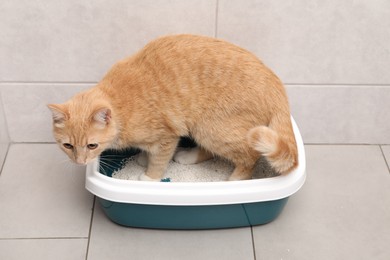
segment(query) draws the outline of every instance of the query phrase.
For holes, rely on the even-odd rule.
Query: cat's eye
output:
[[[73,149],[73,145],[72,145],[68,143],[63,143],[63,146],[67,149]]]
[[[98,146],[98,144],[94,143],[90,144],[88,144],[87,147],[88,149],[93,150],[97,148]]]

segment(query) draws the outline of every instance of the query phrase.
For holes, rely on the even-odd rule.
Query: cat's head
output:
[[[86,164],[96,158],[115,141],[118,131],[112,116],[112,110],[108,104],[100,101],[88,98],[88,95],[82,94],[75,97],[63,104],[52,104],[48,105],[53,117],[53,131],[55,139],[60,147],[69,157],[72,161],[78,164]]]

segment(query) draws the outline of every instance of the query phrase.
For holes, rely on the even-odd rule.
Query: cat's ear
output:
[[[99,128],[103,128],[110,123],[111,119],[111,110],[108,108],[101,108],[97,110],[96,110],[93,115],[93,119],[96,124],[97,127]]]
[[[54,124],[55,127],[60,128],[64,128],[65,126],[64,122],[68,119],[68,116],[66,111],[63,105],[57,104],[51,104],[47,105],[50,110],[51,110]]]

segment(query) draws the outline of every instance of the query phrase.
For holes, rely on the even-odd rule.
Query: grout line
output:
[[[70,82],[64,81],[0,81],[0,85],[3,84],[46,84],[68,84],[66,85],[73,84],[96,84],[99,82],[91,81],[68,81]]]
[[[380,84],[374,83],[368,84],[370,83],[292,83],[284,82],[282,83],[286,86],[326,86],[360,86],[365,87],[363,86],[370,87],[375,86],[390,87],[390,84],[384,83],[386,84]]]
[[[56,144],[56,142],[52,141],[54,142],[38,142],[32,141],[34,142],[28,142],[24,141],[22,142],[10,142],[10,144]]]
[[[93,201],[92,210],[90,224],[88,238],[87,246],[86,255],[85,259],[87,260],[88,258],[89,253],[89,249],[91,237],[91,233],[92,229],[93,219],[95,208],[96,197],[95,195]]]
[[[3,162],[1,163],[0,168],[0,176],[1,176],[3,169],[7,159],[10,147],[10,143],[8,143],[7,146],[6,151]]]
[[[217,38],[218,36],[218,22],[219,6],[219,0],[216,0],[216,4],[215,17],[215,26],[214,37]]]
[[[252,247],[253,251],[254,259],[255,260],[257,259],[256,255],[255,244],[254,239],[253,226],[250,227],[251,232],[252,242]]]
[[[343,82],[335,83],[313,83],[309,82],[303,83],[294,82],[296,83],[288,82],[282,82],[286,86],[361,86],[365,86],[370,87],[375,86],[390,87],[390,83],[341,83]],[[65,84],[69,85],[72,84],[76,85],[85,84],[89,85],[98,83],[98,81],[0,81],[0,85],[17,84],[42,84],[46,85],[61,84],[61,85]],[[214,33],[214,37],[217,38],[218,36],[218,29],[219,7],[219,0],[216,0],[215,19]]]
[[[326,146],[328,145],[345,146],[371,146],[386,145],[390,145],[390,143],[315,143],[305,142],[304,145],[322,145]],[[10,142],[10,146],[12,144],[55,144],[57,143],[53,141],[51,142],[41,142],[37,141],[29,142],[24,141],[22,142]]]
[[[308,145],[331,146],[372,146],[389,145],[387,144],[379,144],[361,143],[304,143],[304,145]]]
[[[253,227],[251,223],[250,219],[247,213],[245,205],[241,204],[243,205],[241,205],[243,210],[244,210],[245,215],[249,225],[250,225],[251,238],[252,244],[252,248],[254,259],[255,260],[256,260],[256,256],[255,247],[253,231]]]
[[[67,239],[72,240],[83,239],[87,239],[87,237],[34,237],[28,238],[30,237],[23,238],[25,237],[19,237],[21,238],[15,237],[17,238],[0,238],[0,242],[2,240],[69,240]]]
[[[31,84],[56,85],[54,84],[62,85],[66,84],[67,85],[82,85],[86,84],[88,85],[97,84],[99,81],[0,81],[0,85],[19,84]],[[390,83],[312,83],[308,82],[304,83],[296,83],[282,82],[286,86],[364,86],[371,87],[375,86],[390,87]],[[216,15],[215,19],[214,36],[216,39],[218,36],[218,24],[219,4],[219,0],[216,0],[216,9],[215,13]]]
[[[3,127],[5,130],[5,134],[7,141],[8,144],[7,149],[7,155],[11,142],[10,134],[9,130],[9,126],[6,111],[5,113],[5,108],[2,94],[0,91],[0,104],[1,108],[0,109],[0,113],[2,113],[4,123]],[[0,169],[0,173],[1,173],[2,167],[1,165]],[[4,161],[3,164],[5,161],[4,159]]]
[[[389,174],[390,172],[390,167],[385,155],[383,150],[382,145],[379,145],[379,147],[382,153],[382,155],[386,164]]]

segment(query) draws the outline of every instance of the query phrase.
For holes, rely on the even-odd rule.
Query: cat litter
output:
[[[196,164],[187,165],[178,163],[173,161],[170,161],[166,171],[162,178],[161,182],[209,182],[226,181],[234,169],[233,165],[227,161],[220,158],[215,158],[210,160]],[[112,177],[115,178],[125,180],[139,180],[140,175],[146,171],[146,168],[138,163],[136,159],[137,156],[133,156],[126,160],[122,169],[113,172]],[[279,175],[273,171],[265,159],[261,159],[257,163],[253,173],[253,179],[267,178]]]

